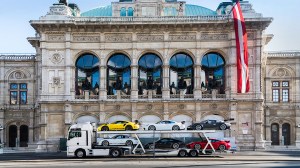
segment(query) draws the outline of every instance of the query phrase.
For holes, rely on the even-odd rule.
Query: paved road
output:
[[[0,167],[11,168],[19,167],[46,168],[65,168],[69,167],[80,168],[86,167],[93,168],[114,168],[118,167],[127,168],[184,168],[188,167],[193,168],[200,168],[213,167],[220,168],[224,167],[243,168],[251,168],[255,167],[268,168],[284,168],[282,167],[296,168],[300,168],[300,151],[298,152],[246,152],[231,154],[223,154],[193,158],[187,157],[183,158],[173,157],[158,157],[154,158],[150,157],[124,157],[115,159],[111,158],[99,157],[80,159],[66,157],[66,153],[24,153],[6,154],[0,155]]]

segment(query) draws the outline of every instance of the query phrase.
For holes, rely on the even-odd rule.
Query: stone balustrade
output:
[[[0,60],[11,60],[16,61],[31,60],[35,60],[35,54],[0,54]]]
[[[268,52],[267,55],[269,57],[295,57],[300,56],[300,51],[287,51],[285,52]]]

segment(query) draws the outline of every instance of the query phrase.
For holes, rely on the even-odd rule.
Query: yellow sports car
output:
[[[101,124],[97,129],[97,131],[108,131],[125,130],[138,130],[139,128],[138,122],[136,121],[137,122],[121,121],[117,121],[112,123],[106,124]]]

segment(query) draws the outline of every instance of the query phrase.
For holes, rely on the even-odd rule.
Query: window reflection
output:
[[[181,89],[182,90],[184,94],[193,94],[193,84],[194,82],[193,77],[194,73],[193,66],[194,64],[192,58],[188,55],[184,53],[178,53],[171,58],[170,63],[170,94],[179,94]]]
[[[117,90],[120,90],[122,95],[130,95],[131,81],[131,72],[130,68],[131,62],[129,58],[126,55],[122,54],[114,54],[108,61],[107,65],[108,69],[107,79],[108,85],[107,83],[108,88],[107,93],[109,95],[115,95],[117,94]]]
[[[224,58],[218,53],[209,53],[204,56],[203,56],[201,64],[202,64],[201,77],[201,87],[205,94],[206,93],[211,93],[212,89],[216,89],[218,94],[225,94],[225,79],[224,74],[225,68],[224,70],[225,63]]]
[[[76,79],[75,83],[76,95],[84,95],[85,90],[86,91],[91,95],[98,95],[99,93],[99,59],[95,56],[91,54],[84,54],[77,59],[76,64]]]
[[[127,16],[133,16],[134,12],[133,8],[131,7],[128,8],[128,12]]]
[[[143,55],[140,59],[138,63],[139,69],[139,82],[138,86],[139,90],[139,95],[148,95],[150,91],[154,95],[161,95],[162,93],[162,62],[160,58],[155,54],[149,53],[144,55]]]

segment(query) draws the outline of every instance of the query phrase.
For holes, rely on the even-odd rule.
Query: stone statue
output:
[[[59,0],[59,3],[65,4],[67,7],[68,3],[67,1],[69,0]]]

